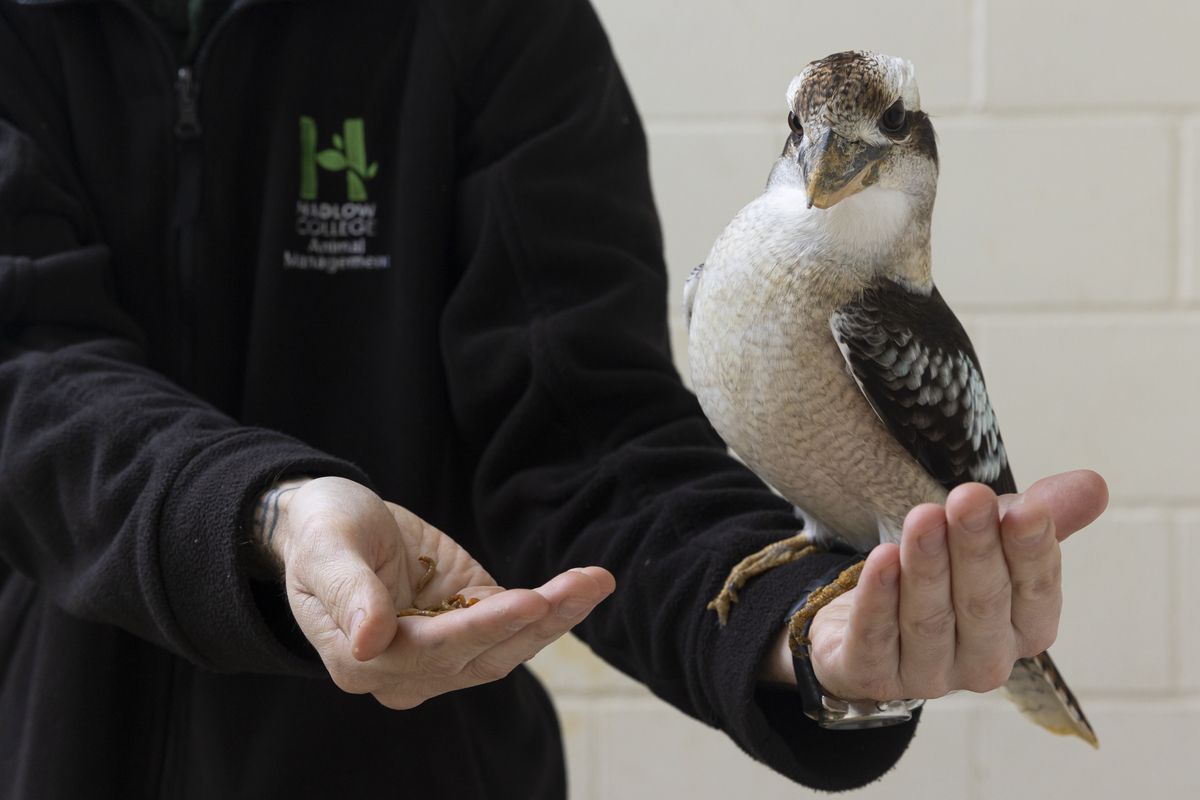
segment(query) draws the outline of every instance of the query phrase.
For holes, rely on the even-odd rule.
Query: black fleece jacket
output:
[[[838,557],[818,555],[753,580],[723,630],[705,607],[734,563],[795,525],[789,509],[728,455],[672,367],[665,325],[665,275],[640,123],[596,18],[583,0],[236,1],[186,66],[135,1],[0,0],[0,796],[5,798],[554,797],[564,794],[562,751],[549,698],[527,671],[399,713],[336,689],[292,623],[279,586],[253,583],[241,566],[252,499],[281,475],[336,474],[363,482],[454,535],[506,586],[532,586],[569,565],[601,563],[617,574],[618,590],[578,630],[594,651],[688,714],[726,731],[744,750],[801,783],[829,789],[859,786],[883,774],[905,749],[915,726],[854,733],[824,733],[802,717],[796,695],[757,688],[753,673],[802,585]]]

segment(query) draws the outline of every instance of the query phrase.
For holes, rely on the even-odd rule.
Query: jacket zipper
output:
[[[199,84],[193,66],[183,66],[178,69],[175,82],[175,123],[173,128],[176,144],[176,181],[175,202],[172,226],[175,232],[176,263],[181,331],[179,350],[182,372],[194,384],[195,313],[196,231],[202,192],[203,156],[201,147],[203,130],[198,115],[198,100]]]
[[[183,374],[193,386],[195,379],[195,340],[196,230],[201,202],[203,169],[202,136],[203,132],[198,113],[199,83],[194,66],[186,65],[178,68],[175,83],[175,117],[173,129],[176,145],[176,172],[175,201],[172,225],[175,233],[176,263],[181,331],[178,354]]]
[[[172,130],[176,153],[174,175],[173,208],[171,222],[174,240],[172,244],[178,336],[175,353],[179,366],[179,374],[187,385],[195,385],[196,268],[196,231],[201,203],[203,176],[202,128],[199,111],[199,102],[203,67],[212,44],[231,19],[244,9],[257,4],[256,0],[233,4],[213,24],[189,64],[178,65],[170,42],[144,8],[131,0],[121,0],[121,4],[145,27],[174,71]]]
[[[199,121],[197,104],[198,84],[192,66],[183,66],[178,69],[175,82],[176,114],[174,133],[179,140],[185,142],[198,139],[203,132]]]
[[[146,786],[150,795],[164,798],[173,796],[170,787],[175,783],[174,775],[177,768],[174,756],[178,738],[171,722],[178,719],[178,709],[181,705],[178,666],[172,658],[167,668],[165,695],[161,708],[161,735],[158,764],[155,773],[146,775]],[[120,4],[135,20],[158,49],[168,69],[175,69],[176,59],[170,43],[157,24],[143,7],[132,0],[120,0]],[[173,113],[164,121],[178,129],[181,113],[179,77],[177,72]],[[177,202],[179,196],[178,187],[179,162],[177,157],[174,166],[175,186],[171,187]],[[179,290],[177,286],[171,290],[173,297],[168,297],[167,302],[175,302],[177,311],[181,304]],[[193,114],[197,111],[194,84],[187,93],[191,101],[190,107]],[[174,269],[175,265],[168,262],[167,269]],[[174,136],[178,142],[178,132],[173,132]]]
[[[175,232],[174,255],[176,279],[175,302],[180,322],[179,341],[180,374],[194,381],[193,342],[195,314],[195,232],[202,190],[202,128],[199,115],[200,78],[204,61],[214,39],[232,17],[256,2],[249,0],[241,5],[234,3],[212,26],[190,64],[178,65],[171,44],[145,9],[132,0],[120,0],[120,4],[148,31],[149,38],[155,42],[169,68],[174,69],[172,131],[176,146],[173,222]],[[151,776],[152,785],[156,786],[160,797],[174,797],[175,774],[180,767],[175,762],[179,736],[175,726],[186,724],[180,719],[186,712],[185,688],[180,678],[180,664],[172,660],[168,682],[160,761],[157,775]]]
[[[203,189],[203,156],[202,143],[203,129],[200,121],[199,102],[203,69],[213,43],[232,18],[244,9],[255,4],[255,0],[249,0],[242,4],[234,3],[214,23],[201,42],[190,63],[178,67],[174,83],[175,103],[174,133],[177,152],[173,226],[176,233],[176,275],[178,286],[179,317],[182,328],[178,352],[182,373],[190,386],[196,386],[195,350],[197,346],[195,325],[197,316],[196,299],[197,241],[196,233]],[[158,31],[160,41],[167,41]]]

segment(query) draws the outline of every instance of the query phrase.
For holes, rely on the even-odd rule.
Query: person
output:
[[[0,795],[7,797],[555,797],[564,794],[564,763],[552,703],[522,663],[568,630],[677,708],[726,732],[748,753],[807,786],[841,790],[874,781],[900,758],[917,723],[853,732],[822,730],[801,714],[780,632],[800,587],[844,558],[820,553],[752,581],[724,629],[705,608],[734,563],[796,525],[791,510],[727,454],[672,367],[664,317],[665,275],[640,123],[598,21],[584,0],[373,3],[0,0]],[[879,548],[858,588],[820,614],[812,627],[814,667],[828,689],[914,697],[995,686],[999,667],[1052,635],[1058,616],[1057,540],[1100,513],[1104,489],[1097,477],[1080,472],[1046,480],[999,512],[995,496],[972,486],[909,516],[915,534],[945,526],[949,552]],[[943,637],[960,603],[959,628],[1004,633],[956,650]],[[407,612],[445,604],[456,593],[479,602],[431,617]],[[925,592],[919,619],[898,598],[909,583]],[[1024,602],[996,616],[1011,583]],[[982,519],[968,541],[962,520]]]

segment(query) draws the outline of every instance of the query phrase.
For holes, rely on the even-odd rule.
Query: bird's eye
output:
[[[797,115],[793,112],[789,112],[788,121],[790,129],[797,135],[803,135],[803,127]]]
[[[905,126],[907,119],[907,115],[902,100],[898,100],[888,108],[881,117],[879,123],[879,127],[885,134],[894,135],[901,133]]]

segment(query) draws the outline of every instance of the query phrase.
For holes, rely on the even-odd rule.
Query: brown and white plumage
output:
[[[692,272],[685,290],[693,384],[705,412],[733,451],[802,512],[817,543],[847,545],[863,553],[882,541],[898,541],[906,512],[924,502],[943,503],[950,488],[970,480],[986,483],[999,494],[1016,490],[978,360],[969,339],[933,284],[930,268],[930,223],[939,164],[932,126],[923,112],[911,64],[903,59],[865,52],[841,53],[810,64],[788,87],[791,134],[762,194],[743,209],[719,237],[704,265]],[[1046,727],[1095,741],[1090,726],[1047,656],[1019,661],[1008,687],[1018,705]]]

